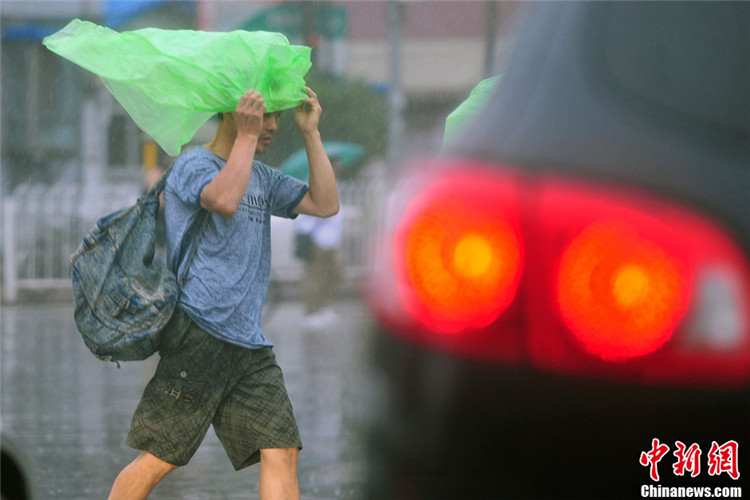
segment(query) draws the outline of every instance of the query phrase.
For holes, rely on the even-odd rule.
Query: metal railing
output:
[[[71,288],[69,269],[69,257],[79,245],[83,236],[101,216],[133,204],[139,195],[139,186],[134,184],[97,186],[96,188],[73,184],[62,184],[49,186],[24,184],[19,186],[3,202],[2,260],[3,300],[14,303],[24,291],[66,290]],[[358,277],[369,257],[366,239],[372,199],[380,189],[377,184],[370,181],[350,181],[340,184],[339,189],[342,204],[352,208],[348,213],[343,240],[342,256],[347,269],[347,276]],[[282,276],[296,276],[297,269],[278,269]],[[281,266],[294,267],[291,259],[278,259]]]
[[[102,186],[94,190],[78,184],[36,185],[22,184],[17,187],[9,197],[3,200],[3,300],[14,302],[22,290],[44,290],[70,288],[69,267],[68,259],[80,243],[84,234],[101,216],[133,203],[138,195],[138,188],[132,185],[118,186]]]

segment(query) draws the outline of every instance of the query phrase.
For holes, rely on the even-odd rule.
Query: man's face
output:
[[[277,112],[264,114],[261,131],[256,148],[256,154],[262,154],[266,152],[271,143],[272,137],[278,128],[281,112]]]

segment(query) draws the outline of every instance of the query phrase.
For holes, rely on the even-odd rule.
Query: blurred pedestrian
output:
[[[331,306],[339,287],[342,278],[343,270],[340,252],[342,242],[344,214],[340,211],[335,216],[324,218],[302,215],[295,221],[297,234],[307,239],[304,263],[303,287],[305,310],[305,326],[312,329],[321,329],[331,325],[338,317]]]
[[[260,462],[260,499],[300,498],[296,469],[298,453],[302,446],[292,408],[272,347],[261,329],[260,318],[270,276],[270,215],[294,218],[298,213],[326,217],[337,213],[339,204],[334,173],[321,141],[318,125],[322,110],[315,93],[307,87],[308,97],[294,111],[294,120],[302,135],[310,167],[309,185],[274,170],[253,158],[267,150],[277,129],[280,113],[267,113],[262,95],[250,89],[244,94],[233,113],[222,113],[216,135],[208,144],[184,152],[174,164],[165,189],[169,267],[179,276],[188,266],[187,249],[206,210],[209,214],[180,295],[177,310],[162,335],[159,365],[135,412],[127,443],[143,452],[120,473],[112,488],[110,499],[143,499],[170,471],[188,463],[212,424],[236,470]]]

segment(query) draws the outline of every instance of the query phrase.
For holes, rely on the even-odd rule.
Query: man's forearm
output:
[[[201,205],[208,210],[218,213],[226,217],[232,217],[236,211],[247,189],[251,176],[257,137],[251,136],[244,136],[236,139],[226,164],[211,182],[205,186],[201,193]]]
[[[322,216],[329,216],[338,212],[339,208],[338,192],[335,177],[331,163],[323,146],[319,132],[302,133],[309,164],[309,176],[310,196],[317,212]]]

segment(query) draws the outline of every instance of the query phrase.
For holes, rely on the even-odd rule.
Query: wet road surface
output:
[[[2,371],[1,390],[2,432],[21,450],[37,499],[73,500],[106,498],[114,478],[138,453],[124,445],[130,419],[156,360],[121,363],[121,370],[114,364],[97,360],[85,347],[72,320],[72,304],[55,302],[2,307]],[[367,466],[363,444],[363,425],[370,413],[367,338],[363,327],[369,320],[359,301],[338,301],[333,307],[340,317],[331,327],[318,332],[302,328],[302,305],[293,301],[280,306],[264,329],[274,345],[295,410],[304,446],[298,465],[302,499],[336,499],[349,500],[362,499]],[[236,499],[258,499],[258,465],[235,473],[212,429],[190,464],[170,474],[154,491],[149,498],[169,500]]]

